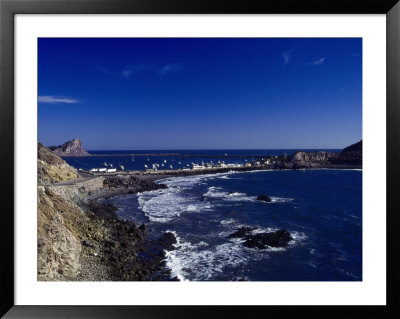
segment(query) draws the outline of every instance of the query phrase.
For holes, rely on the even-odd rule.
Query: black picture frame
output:
[[[0,0],[0,67],[0,151],[0,169],[1,181],[4,186],[1,195],[1,226],[0,236],[1,250],[0,301],[1,305],[0,314],[6,318],[202,318],[248,317],[257,315],[268,316],[324,317],[345,318],[361,315],[376,318],[389,318],[400,317],[398,288],[400,284],[398,252],[399,234],[399,203],[397,199],[399,174],[398,164],[400,160],[398,140],[400,136],[400,63],[400,3],[396,0],[301,0],[233,1],[137,0],[30,0]],[[386,141],[387,153],[386,171],[387,183],[387,306],[199,306],[23,306],[14,304],[14,176],[15,172],[14,139],[14,14],[59,14],[143,14],[147,13],[158,14],[299,14],[385,14],[387,23],[387,102],[386,109],[387,137]]]

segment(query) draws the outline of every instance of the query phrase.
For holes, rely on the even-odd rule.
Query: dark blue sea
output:
[[[170,178],[158,181],[169,186],[165,189],[115,197],[109,200],[119,207],[118,214],[122,217],[140,224],[145,223],[148,227],[150,237],[156,238],[166,231],[174,232],[178,240],[175,250],[167,253],[167,265],[172,269],[172,277],[177,276],[180,280],[201,281],[234,281],[238,280],[261,281],[362,281],[362,170],[340,170],[316,169],[314,170],[280,170],[224,173],[220,174]],[[241,239],[229,239],[228,236],[242,226],[255,227],[254,232],[269,232],[284,228],[290,232],[293,239],[286,248],[271,248],[263,250],[244,247]],[[270,203],[256,201],[257,194],[266,194],[274,200]]]

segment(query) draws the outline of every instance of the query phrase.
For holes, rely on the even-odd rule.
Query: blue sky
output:
[[[45,145],[57,145],[78,137],[88,150],[206,149],[342,148],[362,139],[362,39],[345,38],[162,38],[58,39],[40,38],[39,43],[38,80],[38,139]]]

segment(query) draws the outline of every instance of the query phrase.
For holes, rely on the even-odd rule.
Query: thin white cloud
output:
[[[182,64],[178,63],[173,63],[171,64],[167,64],[161,67],[160,66],[159,72],[163,75],[167,74],[168,73],[174,73],[179,71],[183,69]]]
[[[138,64],[136,65],[126,65],[121,71],[122,76],[126,79],[129,79],[133,73],[134,74],[153,68],[151,66],[143,64]]]
[[[323,57],[319,59],[310,63],[309,64],[309,65],[313,65],[317,66],[323,64],[326,58],[324,57]]]
[[[80,101],[75,99],[68,98],[64,98],[52,96],[38,96],[38,102],[41,103],[46,103],[50,104],[63,103],[69,104],[80,103]]]
[[[285,52],[281,54],[283,55],[282,56],[284,65],[285,66],[289,63],[292,58],[292,55],[290,53],[286,52]]]
[[[309,41],[304,41],[300,43],[299,43],[288,50],[282,52],[282,57],[284,66],[287,66],[294,58],[294,52],[306,44]]]
[[[291,60],[293,59],[293,52],[299,48],[297,47],[299,47],[305,43],[301,43],[303,44],[299,44],[291,48],[290,50],[282,52],[282,55],[284,66],[288,65]]]

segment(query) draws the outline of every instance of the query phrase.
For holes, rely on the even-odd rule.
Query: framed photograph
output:
[[[355,313],[390,318],[399,315],[396,288],[398,281],[396,195],[399,122],[399,25],[400,5],[395,1],[350,1],[344,5],[335,1],[235,2],[228,6],[221,3],[170,1],[15,1],[0,1],[1,27],[1,163],[4,186],[2,281],[1,314],[8,318],[96,317],[101,318],[239,316],[277,314],[317,317],[328,311],[332,316],[353,317]]]

